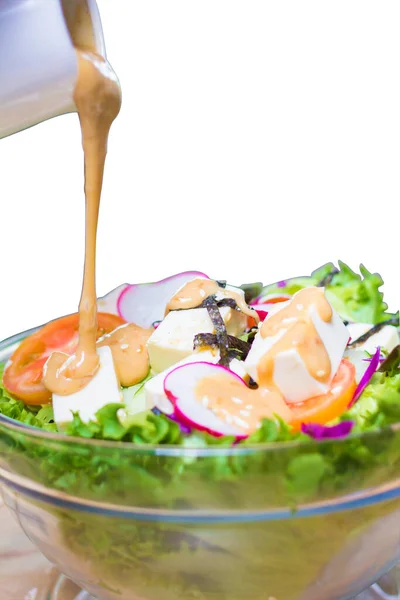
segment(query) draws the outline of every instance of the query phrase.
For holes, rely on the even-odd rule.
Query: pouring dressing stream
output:
[[[85,376],[98,369],[98,360],[96,352],[97,313],[96,308],[97,303],[95,273],[96,261],[96,243],[99,209],[109,131],[120,110],[121,100],[120,88],[114,72],[108,63],[96,55],[78,51],[79,75],[74,97],[78,112],[82,133],[85,167],[86,228],[84,275],[82,293],[79,308],[79,344],[77,352],[77,375]]]
[[[96,265],[96,239],[99,209],[108,137],[111,126],[121,108],[121,95],[120,88],[116,75],[107,61],[94,53],[77,49],[78,69],[78,80],[75,88],[74,99],[78,112],[81,128],[85,167],[85,190],[86,212],[85,239],[85,260],[82,292],[79,308],[79,341],[77,351],[71,357],[61,352],[54,352],[47,361],[44,370],[44,382],[47,389],[53,393],[64,395],[75,393],[87,385],[99,368],[99,360],[96,350],[97,322],[97,302],[95,277]]]

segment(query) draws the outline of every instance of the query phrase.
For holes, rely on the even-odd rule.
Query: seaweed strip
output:
[[[215,301],[217,306],[218,306],[215,295],[213,295],[205,298],[196,308],[207,308],[207,301],[211,298]]]
[[[256,335],[258,331],[258,327],[254,327],[248,332],[247,337],[247,341],[251,346],[253,342]]]
[[[210,295],[204,302],[205,307],[207,310],[216,332],[216,336],[220,353],[220,359],[218,364],[228,367],[229,365],[229,342],[226,327],[214,297]]]
[[[216,282],[218,286],[222,288],[226,288],[227,282],[226,280],[217,280]]]
[[[229,364],[233,359],[242,360],[243,356],[240,352],[239,350],[234,349],[230,349],[228,352],[229,360]]]
[[[397,345],[389,354],[379,367],[378,372],[383,373],[388,373],[395,374],[396,371],[400,370],[400,345]]]
[[[324,287],[328,285],[332,282],[333,277],[338,273],[339,273],[339,269],[335,267],[321,280],[315,285],[318,287]]]
[[[219,300],[217,300],[215,295],[207,297],[205,300],[203,300],[201,304],[196,307],[197,308],[207,308],[207,302],[209,297],[213,298],[217,306],[218,307],[222,307],[227,306],[231,308],[236,310],[240,310],[237,305],[236,301],[232,298],[223,298]]]
[[[216,300],[217,304],[218,307],[222,307],[227,306],[235,310],[240,310],[236,302],[233,298],[224,298],[220,300]]]
[[[387,325],[399,326],[400,322],[399,321],[399,314],[398,314],[390,319],[381,322],[375,325],[365,333],[355,340],[348,344],[348,348],[355,348],[361,345],[366,341],[373,335],[377,333]]]
[[[199,333],[194,336],[194,340],[193,349],[195,350],[202,347],[209,347],[218,348],[218,343],[217,336],[212,333]]]
[[[252,389],[256,389],[258,388],[258,384],[250,377],[248,384],[248,387]]]
[[[245,358],[250,350],[251,344],[234,336],[227,335],[229,347],[230,352],[234,351],[236,355]],[[194,349],[200,348],[204,346],[215,347],[213,348],[219,347],[218,339],[216,334],[206,333],[199,333],[194,338]]]

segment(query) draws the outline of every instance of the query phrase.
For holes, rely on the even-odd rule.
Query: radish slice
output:
[[[214,412],[202,404],[196,396],[196,387],[203,378],[208,377],[214,377],[218,376],[222,373],[238,380],[247,388],[246,384],[243,379],[225,367],[205,362],[197,362],[178,367],[169,373],[166,377],[164,383],[164,391],[168,398],[174,405],[176,415],[178,419],[194,429],[205,431],[217,437],[223,435],[234,436],[238,438],[242,438],[246,437],[241,429],[227,423],[223,420],[216,416]]]
[[[102,297],[98,299],[97,307],[100,312],[104,312],[118,315],[118,301],[121,295],[125,290],[125,289],[130,287],[129,284],[122,284]]]
[[[165,307],[172,296],[184,285],[189,281],[199,277],[208,279],[208,276],[200,272],[194,271],[189,271],[174,275],[155,283],[126,285],[122,289],[117,299],[116,306],[116,313],[128,322],[132,322],[142,327],[146,328],[150,327],[154,322],[162,320],[164,316]]]

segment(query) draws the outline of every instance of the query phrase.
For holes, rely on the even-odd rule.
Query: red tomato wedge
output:
[[[265,304],[274,304],[289,301],[292,297],[291,295],[285,294],[279,295],[281,294],[269,294],[263,298],[259,298],[252,301],[251,304],[256,304],[260,305]]]
[[[264,320],[268,314],[267,306],[263,304],[258,305],[254,304],[250,308],[254,309],[257,313],[259,317],[260,321],[264,321]],[[249,316],[247,318],[247,325],[248,329],[250,329],[257,326],[257,324],[254,318]]]
[[[291,406],[294,417],[290,424],[295,431],[300,431],[302,423],[317,423],[323,425],[341,416],[347,409],[353,397],[356,387],[355,374],[355,367],[350,361],[343,359],[335,376],[332,382],[330,390],[326,394],[314,397],[300,404]]]
[[[23,340],[11,357],[9,365],[5,369],[3,377],[3,383],[7,391],[16,398],[30,405],[39,405],[49,403],[51,399],[51,394],[45,387],[42,381],[43,367],[51,353],[55,351],[61,351],[71,355],[77,347],[78,337],[79,316],[77,313],[52,321],[35,333]],[[97,338],[114,330],[125,322],[121,317],[107,313],[97,313],[98,327]]]

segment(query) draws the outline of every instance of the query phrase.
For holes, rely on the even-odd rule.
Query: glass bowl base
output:
[[[46,595],[37,600],[96,600],[96,598],[80,588],[74,583],[63,575],[60,575],[58,579],[52,584],[51,588],[47,590]]]
[[[97,600],[96,598],[80,588],[74,583],[63,575],[60,575],[52,584],[50,588],[46,590],[45,594],[36,600]],[[353,600],[400,600],[400,595],[396,593],[392,594],[393,588],[389,591],[388,589],[384,590],[380,585],[374,584],[372,587],[356,596]]]

